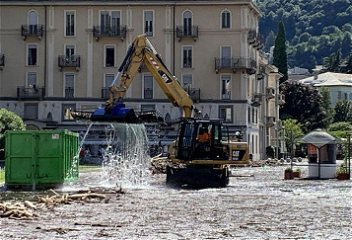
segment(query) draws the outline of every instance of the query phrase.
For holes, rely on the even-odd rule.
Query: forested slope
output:
[[[336,53],[341,47],[342,53],[342,58],[346,58],[351,51],[352,37],[352,0],[257,0],[257,5],[264,14],[259,23],[259,32],[264,35],[266,40],[265,45],[265,51],[269,51],[270,46],[274,45],[274,41],[277,31],[279,21],[283,21],[286,32],[288,63],[291,67],[298,66],[312,69],[317,64],[323,64],[323,57],[329,57],[331,53]]]

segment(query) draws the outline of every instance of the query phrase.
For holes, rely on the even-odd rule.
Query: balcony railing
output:
[[[4,68],[5,64],[5,55],[0,53],[0,70],[2,70]]]
[[[42,88],[32,87],[18,86],[17,89],[17,97],[23,99],[40,99],[44,97],[45,95],[45,88],[41,87]]]
[[[182,38],[193,38],[195,42],[196,41],[198,37],[198,26],[193,26],[189,27],[185,26],[177,26],[176,29],[176,35],[179,41],[181,41]]]
[[[257,107],[261,105],[262,101],[262,94],[258,93],[256,94],[254,94],[252,99],[252,103],[251,105],[255,107]]]
[[[260,34],[255,31],[257,30],[249,30],[248,35],[248,43],[254,47],[259,50],[263,48],[264,46],[264,37]]]
[[[279,94],[278,97],[278,104],[280,105],[284,105],[286,103],[285,99],[285,95],[281,94]]]
[[[101,90],[101,98],[104,99],[109,99],[110,95],[110,92],[108,87],[103,87]]]
[[[144,99],[153,99],[153,89],[149,88],[145,88],[144,91]]]
[[[27,37],[38,37],[40,41],[43,36],[44,28],[44,26],[42,25],[22,25],[21,28],[21,35],[24,40],[26,40]]]
[[[198,88],[184,88],[184,89],[192,100],[195,102],[199,102],[200,100],[200,89]]]
[[[246,69],[247,73],[248,74],[252,75],[252,74],[256,73],[257,64],[255,60],[250,58],[244,58],[239,57],[235,58],[215,58],[215,70],[217,74],[221,69],[226,70],[232,70],[235,74],[238,69]]]
[[[266,116],[266,124],[269,128],[270,127],[274,126],[275,122],[275,117],[271,116]]]
[[[60,69],[61,70],[65,67],[75,67],[78,72],[80,68],[80,56],[78,55],[73,55],[69,56],[63,55],[59,55],[58,58],[58,66]]]
[[[97,41],[102,37],[120,37],[123,42],[126,37],[126,27],[116,26],[94,26],[93,29],[93,35]]]
[[[72,88],[65,88],[65,98],[74,98],[74,89]]]
[[[229,93],[223,93],[222,96],[222,100],[230,100],[231,98],[231,94]]]

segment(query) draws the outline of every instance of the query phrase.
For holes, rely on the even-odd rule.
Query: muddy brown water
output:
[[[108,203],[76,203],[58,206],[51,211],[43,211],[38,219],[30,220],[14,220],[0,217],[0,239],[271,239],[352,239],[351,226],[352,226],[351,211],[352,188],[351,181],[323,180],[283,180],[284,166],[268,168],[246,168],[236,169],[228,187],[220,189],[185,190],[165,188],[165,175],[153,175],[148,186],[129,186],[123,187],[125,194],[109,194],[110,199]],[[98,186],[96,179],[102,174],[98,172],[80,173],[80,181],[61,190],[74,192],[80,189],[87,189]],[[26,192],[22,197],[30,199],[39,192]],[[301,167],[303,176],[307,175],[306,167]],[[5,195],[2,191],[0,201],[4,201]],[[6,198],[9,199],[12,193],[6,192]],[[100,188],[108,188],[113,186],[104,185]],[[19,194],[11,197],[21,198]]]

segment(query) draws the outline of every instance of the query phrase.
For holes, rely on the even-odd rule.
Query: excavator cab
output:
[[[228,145],[223,144],[223,139],[228,139],[229,135],[227,126],[222,125],[222,122],[217,120],[216,121],[195,119],[185,119],[181,121],[175,147],[175,158],[185,161],[196,160],[229,160],[229,149]]]

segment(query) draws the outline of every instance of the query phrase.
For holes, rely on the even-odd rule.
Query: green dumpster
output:
[[[79,160],[78,156],[79,150],[79,143],[78,134],[65,130],[32,130],[28,131],[6,131],[5,136],[5,183],[7,187],[22,188],[28,188],[32,189],[54,187],[61,185],[65,182],[70,182],[78,179],[78,168]]]

